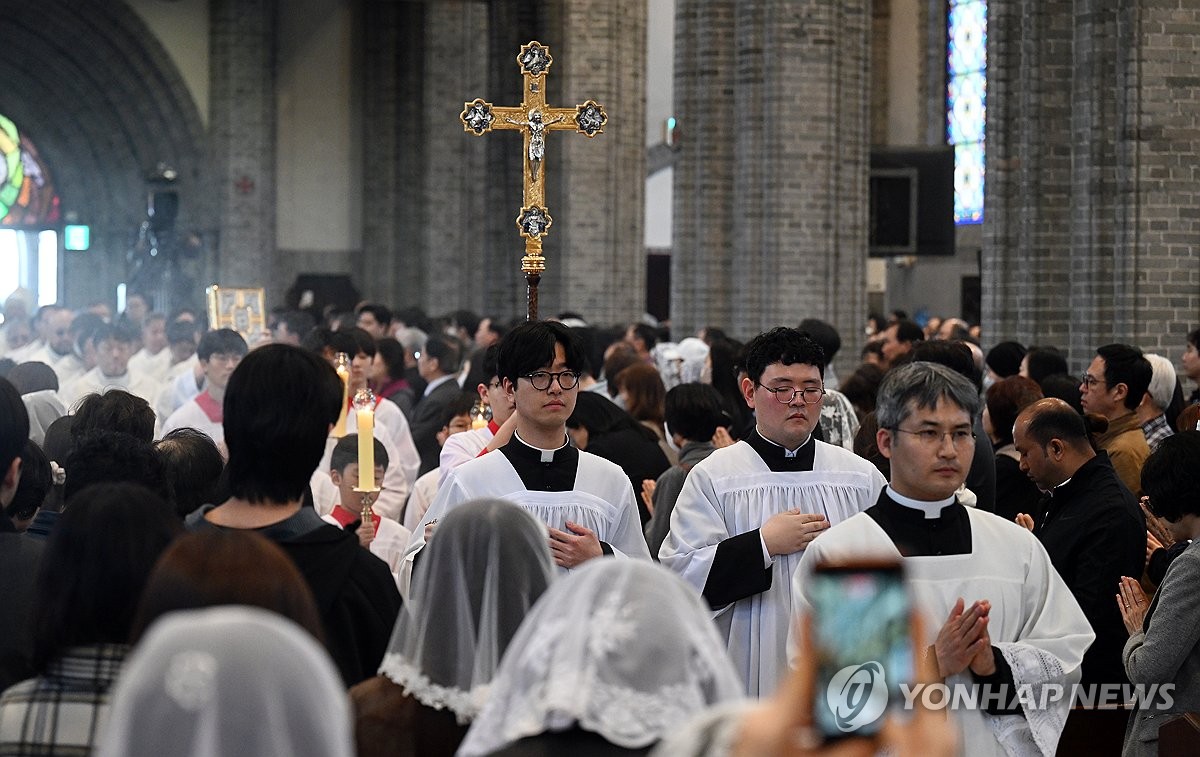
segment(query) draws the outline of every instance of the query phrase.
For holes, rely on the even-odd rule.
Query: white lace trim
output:
[[[399,686],[422,704],[437,710],[447,709],[455,713],[457,722],[461,725],[468,725],[477,717],[487,698],[490,684],[482,684],[469,690],[435,684],[422,671],[401,655],[396,653],[389,653],[384,658],[379,669],[380,673]]]
[[[1033,689],[1034,701],[1021,703],[1025,716],[1024,722],[1010,716],[986,716],[988,721],[1001,744],[1009,754],[1029,754],[1032,746],[1046,757],[1054,756],[1071,704],[1070,697],[1063,697],[1059,702],[1048,702],[1045,708],[1035,706],[1041,698],[1041,686],[1050,683],[1065,684],[1069,682],[1058,657],[1032,646],[1010,643],[995,643],[1011,669],[1016,687],[1029,686]]]

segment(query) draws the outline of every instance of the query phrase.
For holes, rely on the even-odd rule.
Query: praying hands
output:
[[[1119,591],[1116,598],[1123,622],[1130,636],[1142,631],[1144,619],[1149,603],[1137,579],[1122,576],[1119,586]]]
[[[551,553],[556,565],[570,569],[578,566],[587,560],[604,555],[599,540],[595,532],[581,525],[568,521],[564,524],[570,533],[553,528],[548,528]]]

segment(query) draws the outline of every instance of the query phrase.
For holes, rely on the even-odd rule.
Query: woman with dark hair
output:
[[[496,498],[468,502],[448,513],[438,526],[413,575],[410,600],[402,610],[378,676],[353,687],[350,692],[356,711],[358,757],[417,755],[423,757],[452,756],[483,703],[500,660],[530,607],[549,585],[555,573],[542,523],[517,506]]]
[[[1042,494],[1035,484],[1019,467],[1020,454],[1015,449],[1012,430],[1017,417],[1024,408],[1043,398],[1042,390],[1032,379],[1018,375],[1002,379],[988,389],[981,422],[995,449],[996,489],[995,514],[1012,522],[1018,514],[1035,512]]]
[[[594,392],[579,392],[573,414],[567,418],[566,425],[575,447],[611,461],[621,467],[630,480],[643,526],[649,521],[650,514],[640,494],[643,480],[655,480],[672,466],[660,447],[658,438],[651,429],[637,421],[611,401]]]
[[[21,476],[11,502],[4,508],[4,512],[11,520],[17,531],[24,532],[32,522],[52,486],[52,472],[50,462],[41,448],[31,440],[27,440],[25,447],[21,454]]]
[[[875,410],[876,400],[878,389],[883,380],[884,370],[876,364],[868,363],[861,363],[855,371],[842,381],[838,389],[850,402],[861,424],[865,416]]]
[[[1191,542],[1172,562],[1151,602],[1143,593],[1136,577],[1122,577],[1116,601],[1130,637],[1123,650],[1124,667],[1132,684],[1173,685],[1173,703],[1167,707],[1162,703],[1133,711],[1127,726],[1122,755],[1154,755],[1159,753],[1159,728],[1178,714],[1200,711],[1200,592],[1195,591],[1200,575],[1200,431],[1183,431],[1165,439],[1144,463],[1140,483],[1149,500],[1149,510],[1165,522],[1176,543]]]
[[[19,754],[85,754],[90,748],[107,709],[109,692],[126,655],[136,604],[156,560],[182,527],[159,496],[142,487],[129,484],[104,484],[86,488],[70,499],[46,546],[37,580],[37,603],[34,610],[34,668],[39,675],[8,688],[0,698],[0,752]]]
[[[739,378],[742,344],[732,340],[714,340],[710,346],[707,379],[702,375],[701,381],[711,383],[721,396],[723,408],[732,421],[729,434],[736,440],[742,438],[753,429],[754,418],[747,404],[740,386]]]
[[[298,568],[276,544],[253,532],[230,530],[213,530],[186,534],[174,541],[160,557],[149,577],[132,625],[130,639],[135,645],[158,618],[174,611],[221,605],[249,605],[272,611],[293,621],[306,630],[317,640],[323,640],[323,632],[314,597]]]
[[[656,367],[649,364],[639,363],[622,370],[615,378],[621,403],[630,416],[653,432],[658,440],[659,445],[670,464],[678,463],[678,453],[668,445],[664,428],[666,387]]]
[[[376,349],[369,372],[370,384],[378,397],[393,401],[410,419],[415,403],[415,395],[406,377],[407,365],[407,350],[398,340],[391,338],[384,338],[376,341],[375,345]]]

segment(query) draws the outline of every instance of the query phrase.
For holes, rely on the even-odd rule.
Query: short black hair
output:
[[[169,322],[166,329],[167,338],[169,344],[173,344],[183,342],[190,342],[195,343],[195,337],[199,327],[194,321],[188,321],[175,320]]]
[[[594,392],[580,392],[573,411],[566,421],[566,427],[573,429],[583,428],[588,432],[591,442],[607,434],[618,431],[631,431],[648,441],[657,442],[658,438],[654,431],[640,423],[610,400]]]
[[[478,314],[470,310],[464,309],[458,309],[451,314],[451,318],[454,324],[465,331],[469,337],[473,337],[478,328],[481,318]]]
[[[138,601],[154,564],[182,526],[165,502],[152,491],[129,483],[107,483],[81,490],[51,531],[37,578],[37,597],[34,610],[34,668],[41,673],[69,647],[100,643],[127,644]]]
[[[97,345],[104,341],[109,340],[127,344],[132,344],[139,338],[137,333],[130,327],[120,322],[111,324],[102,322],[91,331],[91,339]]]
[[[11,502],[3,511],[11,518],[25,520],[33,517],[44,501],[52,486],[52,473],[50,463],[43,450],[33,440],[27,440],[21,455],[21,476]]]
[[[498,356],[498,369],[500,377],[516,384],[520,376],[541,370],[545,366],[554,361],[556,344],[563,345],[567,369],[581,371],[586,362],[582,347],[578,338],[571,329],[556,321],[536,321],[521,324],[505,335],[500,344]]]
[[[490,382],[495,377],[499,377],[498,369],[499,343],[488,346],[484,352],[481,364],[482,374],[486,382]]]
[[[1141,402],[1149,387],[1153,373],[1153,368],[1140,349],[1126,344],[1114,343],[1100,347],[1096,354],[1105,361],[1105,374],[1104,379],[1110,389],[1117,384],[1124,383],[1128,389],[1123,403],[1129,411],[1135,410]]]
[[[647,324],[639,322],[631,325],[635,336],[643,341],[647,350],[651,350],[657,344],[658,338],[658,333],[655,328]]]
[[[343,474],[347,466],[358,463],[358,453],[359,437],[357,433],[350,433],[339,439],[331,453],[330,464],[330,469]],[[390,460],[385,447],[378,438],[374,438],[373,442],[375,466],[387,470]]]
[[[925,337],[923,329],[913,321],[904,318],[895,322],[897,340],[906,343],[912,343],[924,341]]]
[[[447,427],[453,419],[461,415],[469,415],[472,409],[479,398],[476,392],[461,391],[451,398],[443,410],[441,418],[443,427]]]
[[[337,352],[346,352],[352,360],[357,354],[365,354],[373,358],[376,353],[376,343],[374,338],[365,330],[356,326],[343,326],[333,333],[332,340],[335,346],[341,347]]]
[[[1037,443],[1040,447],[1044,447],[1056,438],[1067,442],[1079,450],[1090,446],[1087,424],[1083,416],[1067,405],[1055,403],[1049,407],[1040,407],[1030,412],[1029,420],[1025,430],[1026,435]]]
[[[684,383],[674,387],[666,393],[665,406],[665,422],[670,431],[678,434],[688,441],[705,442],[710,441],[718,427],[728,425],[731,421],[723,411],[720,393],[709,384],[695,383]]]
[[[1188,333],[1187,337],[1187,341],[1196,349],[1200,350],[1200,327]]]
[[[1025,359],[1028,376],[1041,385],[1046,377],[1056,374],[1069,374],[1069,369],[1067,360],[1057,348],[1050,346],[1032,346],[1027,351]]]
[[[301,310],[287,310],[278,313],[275,319],[276,326],[282,324],[287,326],[289,332],[297,335],[302,338],[315,327],[316,323],[315,318],[308,312]]]
[[[125,433],[112,431],[94,431],[78,436],[76,444],[63,466],[66,471],[64,494],[69,509],[75,495],[88,486],[101,483],[135,483],[147,488],[165,500],[169,494],[160,459],[149,441],[137,438]]]
[[[235,355],[242,356],[246,355],[248,351],[248,346],[242,335],[233,329],[225,328],[208,331],[201,338],[196,351],[198,359],[207,362],[213,354]]]
[[[841,347],[841,338],[835,327],[823,320],[812,318],[806,318],[799,323],[798,331],[807,336],[820,345],[825,354],[826,363],[831,362]]]
[[[1171,522],[1178,522],[1185,514],[1200,515],[1200,457],[1200,431],[1182,431],[1163,440],[1145,462],[1141,472],[1141,485],[1144,492],[1149,498],[1149,508],[1157,516]]]
[[[937,340],[921,340],[913,345],[912,349],[904,357],[904,362],[921,361],[940,364],[950,368],[972,381],[978,392],[982,387],[982,377],[976,365],[971,350],[961,341]]]
[[[1080,380],[1064,372],[1046,375],[1038,382],[1041,387],[1045,397],[1061,399],[1069,404],[1078,414],[1083,415],[1080,388]]]
[[[147,401],[143,398],[123,390],[113,389],[101,394],[89,394],[81,400],[74,414],[75,419],[71,432],[78,438],[94,431],[122,432],[148,443],[154,438],[155,414]]]
[[[814,340],[795,329],[784,327],[777,327],[754,337],[746,346],[744,367],[749,377],[755,384],[759,383],[764,372],[769,365],[780,363],[785,365],[800,364],[815,365],[823,379],[826,362],[824,351]]]
[[[439,369],[445,374],[456,374],[461,367],[463,350],[461,343],[456,337],[435,333],[429,335],[423,351],[426,356],[438,360]]]
[[[361,305],[354,311],[356,316],[364,313],[368,313],[382,326],[389,326],[393,319],[393,313],[385,304],[369,302]]]
[[[338,418],[342,404],[343,383],[329,363],[314,353],[288,345],[272,344],[255,349],[241,361],[230,377],[223,404],[225,440],[228,451],[227,472],[231,495],[253,502],[272,501],[281,503],[299,500],[308,488],[308,481],[323,456],[330,427]]]
[[[171,431],[155,444],[154,448],[161,465],[166,486],[176,514],[183,518],[204,504],[219,504],[218,493],[220,489],[224,463],[216,444],[208,435],[194,428],[184,427]]]

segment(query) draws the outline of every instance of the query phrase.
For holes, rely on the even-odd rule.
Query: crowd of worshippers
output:
[[[822,754],[856,745],[908,755],[1101,753],[1158,754],[1159,727],[1200,707],[1200,507],[1200,389],[1185,399],[1184,381],[1200,384],[1200,328],[1188,335],[1180,374],[1168,359],[1122,344],[1102,345],[1077,373],[1054,346],[1001,341],[984,350],[966,323],[870,319],[860,365],[839,380],[831,364],[842,343],[834,327],[814,318],[737,341],[715,326],[680,340],[648,323],[597,329],[575,313],[528,324],[459,311],[442,318],[365,302],[346,314],[275,310],[263,335],[207,328],[199,312],[154,313],[133,293],[123,314],[43,306],[20,290],[6,300],[0,350],[0,755],[621,755]],[[813,723],[819,663],[812,576],[827,565],[901,563],[912,605],[913,680],[1013,692],[1093,684],[1174,685],[1167,710],[1126,705],[1097,715],[1063,697],[1004,697],[948,712],[920,700],[869,736],[823,745]],[[347,398],[368,387],[375,396],[373,442],[361,444]],[[361,446],[371,446],[377,492],[361,486]]]

